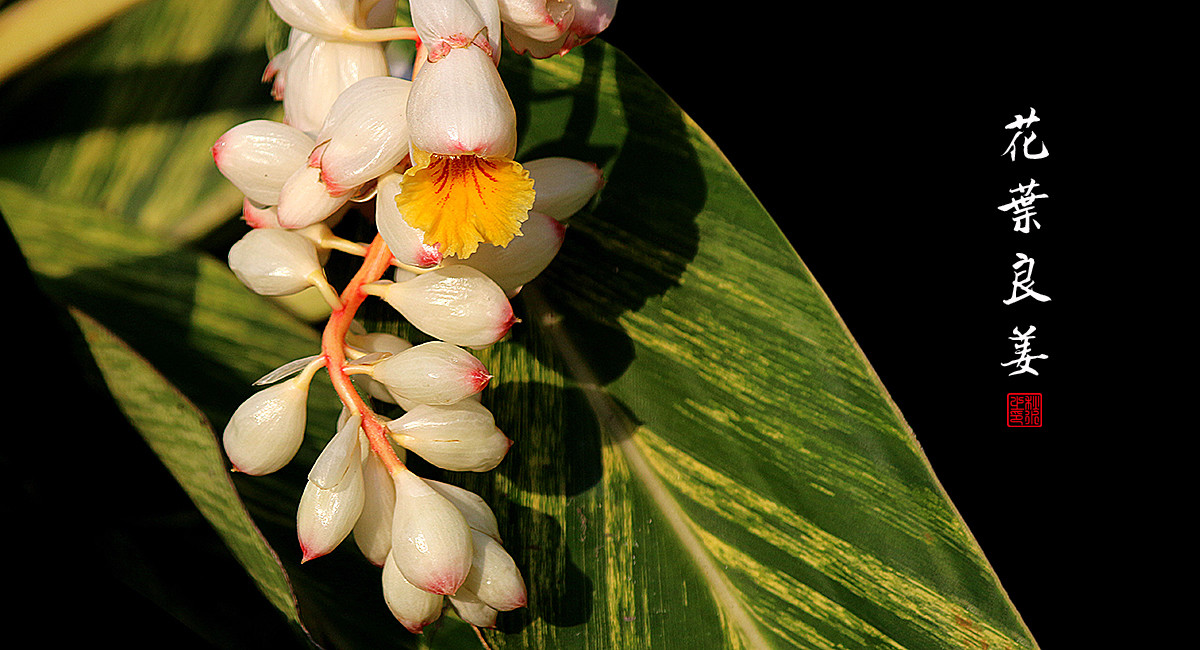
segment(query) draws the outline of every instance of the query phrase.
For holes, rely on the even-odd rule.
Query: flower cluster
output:
[[[521,607],[528,601],[522,575],[503,547],[496,518],[481,497],[461,488],[415,475],[404,463],[409,452],[445,470],[485,472],[498,466],[512,444],[479,398],[493,376],[472,352],[500,341],[516,322],[510,299],[549,265],[563,244],[566,220],[589,202],[603,183],[594,164],[562,157],[516,162],[516,113],[497,68],[503,34],[513,51],[539,57],[566,52],[607,27],[617,0],[410,0],[411,27],[395,26],[396,0],[269,0],[273,9],[291,28],[288,47],[270,60],[264,78],[284,107],[284,121],[255,120],[232,127],[211,148],[217,167],[244,195],[243,218],[253,228],[229,249],[229,266],[246,287],[265,296],[285,296],[314,288],[331,307],[318,354],[286,364],[258,381],[262,388],[234,411],[222,438],[233,469],[254,476],[278,471],[293,459],[306,436],[308,388],[319,370],[325,369],[343,405],[338,428],[312,467],[297,510],[297,531],[304,562],[329,553],[351,535],[366,558],[381,568],[383,597],[398,620],[413,633],[440,617],[447,602],[473,626],[492,627],[498,612]],[[363,302],[380,298],[433,340],[417,345],[389,333],[368,333],[354,317]],[[333,234],[338,221],[357,208],[379,231],[370,244],[350,241]],[[325,263],[335,252],[363,257],[360,269],[339,293],[325,274]],[[405,39],[417,41],[415,60],[394,61],[386,42]]]

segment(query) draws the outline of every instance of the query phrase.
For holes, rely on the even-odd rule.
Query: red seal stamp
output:
[[[1008,393],[1007,398],[1007,427],[1042,427],[1042,393]]]

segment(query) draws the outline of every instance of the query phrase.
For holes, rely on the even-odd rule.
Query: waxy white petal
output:
[[[427,484],[454,504],[463,515],[470,527],[474,530],[489,536],[498,542],[502,542],[496,518],[493,511],[481,497],[473,492],[454,485],[429,479],[423,479]]]
[[[559,37],[549,40],[539,40],[523,29],[506,23],[505,33],[512,49],[519,54],[528,53],[535,58],[545,58],[550,56],[566,54],[572,49],[588,42],[609,26],[615,12],[617,0],[570,0],[574,13],[570,24]]]
[[[461,618],[468,623],[483,628],[491,628],[495,626],[498,611],[482,601],[469,589],[464,586],[455,594],[447,597],[450,603]]]
[[[357,0],[268,0],[275,13],[291,27],[329,39],[343,38],[356,29]]]
[[[453,344],[468,347],[485,347],[501,339],[516,321],[511,305],[501,288],[479,270],[463,265],[454,265],[427,272],[410,280],[393,283],[384,287],[382,295],[385,301],[402,314],[413,326],[434,337]]]
[[[388,423],[387,427],[396,443],[441,468],[453,471],[488,471],[496,467],[505,456],[512,443],[495,425],[493,414],[478,402],[468,399],[448,406],[416,405],[401,417]]]
[[[479,600],[500,611],[507,611],[525,606],[527,602],[527,595],[522,576],[513,559],[496,540],[477,531],[472,531],[474,551],[471,569],[463,587],[477,596]]]
[[[315,247],[310,240],[299,234],[285,230],[259,228],[250,231],[231,247],[228,256],[229,266],[234,273],[247,287],[262,295],[289,295],[308,288],[314,275],[323,273]]]
[[[254,228],[280,228],[276,205],[267,206],[259,204],[247,198],[243,200],[243,220],[250,226]]]
[[[331,194],[343,194],[393,168],[407,156],[409,151],[409,129],[406,117],[406,108],[411,82],[387,76],[378,76],[360,80],[347,88],[332,105],[323,127],[316,138],[317,142],[325,143],[318,160],[323,180]]]
[[[415,77],[407,107],[413,146],[421,151],[444,155],[473,154],[486,157],[511,158],[516,150],[516,113],[509,95],[493,62],[483,51],[473,47],[452,49],[439,61],[423,65]]]
[[[505,33],[519,32],[529,38],[539,41],[553,41],[564,34],[574,18],[574,6],[569,2],[561,0],[499,0],[498,5]]]
[[[425,233],[407,223],[401,214],[395,200],[396,195],[400,193],[403,174],[398,172],[388,172],[379,177],[375,214],[377,229],[395,258],[402,263],[422,268],[435,266],[443,260],[438,246],[424,244]]]
[[[396,503],[391,554],[398,568],[408,582],[420,589],[437,594],[452,594],[462,585],[470,569],[473,553],[471,530],[462,514],[453,504],[410,471],[402,470],[395,474]]]
[[[338,486],[346,478],[352,465],[361,465],[361,452],[359,446],[359,428],[361,424],[361,415],[351,415],[327,444],[315,462],[308,475],[308,480],[324,490]]]
[[[462,348],[442,341],[431,341],[411,348],[373,364],[372,377],[385,385],[389,391],[398,397],[424,404],[451,404],[482,390],[491,378],[482,362]]]
[[[307,412],[307,381],[299,377],[259,390],[239,406],[228,423],[223,434],[223,445],[230,462],[237,471],[256,476],[271,473],[283,467],[293,458],[303,442]]]
[[[306,482],[297,511],[297,533],[303,556],[302,561],[307,561],[330,553],[349,535],[360,515],[365,501],[365,492],[360,462],[354,462],[336,486],[325,490],[313,481]]]
[[[365,498],[362,510],[353,530],[355,543],[367,559],[377,566],[382,566],[391,548],[392,538],[392,521],[394,516],[395,498],[395,485],[385,466],[374,453],[368,453],[366,459],[362,461],[362,471]]]
[[[477,269],[489,277],[511,298],[516,295],[522,286],[537,277],[551,262],[562,246],[566,230],[562,224],[546,215],[531,211],[522,226],[522,234],[503,247],[483,243],[469,258],[446,257],[443,262],[446,266],[462,264]]]
[[[534,181],[535,198],[532,210],[545,214],[561,222],[566,220],[585,206],[604,184],[603,174],[595,164],[565,157],[548,157],[527,162],[522,164]]]
[[[235,126],[221,135],[210,149],[219,171],[249,199],[260,205],[268,206],[278,204],[280,190],[288,177],[304,164],[315,143],[306,133],[292,126],[267,120],[253,120]]]
[[[419,633],[427,625],[435,621],[440,617],[444,602],[444,597],[418,588],[408,581],[398,567],[396,560],[389,553],[383,565],[382,580],[384,598],[390,610],[399,622],[412,633]]]
[[[277,211],[279,222],[282,227],[292,229],[306,227],[328,218],[337,212],[349,199],[349,195],[331,196],[321,177],[321,171],[315,167],[305,166],[297,170],[285,183],[281,193]]]
[[[321,128],[332,106],[340,94],[351,85],[362,79],[388,75],[388,67],[382,43],[364,43],[325,40],[299,30],[293,30],[288,49],[289,54],[285,69],[287,82],[283,97],[285,122],[307,133],[315,135]]]

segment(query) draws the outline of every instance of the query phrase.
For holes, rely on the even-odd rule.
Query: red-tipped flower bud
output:
[[[410,583],[399,569],[394,557],[389,554],[383,566],[382,578],[383,594],[388,607],[398,621],[413,633],[420,633],[425,626],[437,620],[440,616],[444,601],[443,596],[420,589]]]
[[[447,405],[479,392],[486,386],[491,377],[482,363],[470,353],[455,345],[441,341],[432,341],[408,349],[375,363],[372,368],[371,376],[383,384],[399,401],[406,400],[422,404]]]
[[[452,594],[461,586],[470,570],[473,552],[471,530],[461,512],[451,502],[406,468],[395,474],[396,503],[391,554],[399,570],[408,582],[420,589],[435,594]]]
[[[475,348],[488,346],[501,339],[516,321],[509,301],[498,285],[477,269],[461,265],[457,265],[430,271],[410,280],[390,284],[382,289],[382,297],[414,326],[431,336],[456,345]]]

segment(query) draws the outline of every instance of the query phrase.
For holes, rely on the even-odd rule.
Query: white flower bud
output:
[[[385,385],[390,392],[397,397],[423,404],[452,404],[483,389],[491,378],[485,366],[475,357],[460,347],[441,341],[432,341],[414,347],[377,362],[372,368],[372,377]]]
[[[449,406],[416,405],[403,416],[388,423],[387,427],[396,443],[441,468],[453,471],[487,471],[497,467],[513,443],[495,425],[492,413],[478,402],[468,399]]]
[[[309,134],[316,134],[321,128],[332,106],[340,94],[352,84],[362,79],[388,75],[388,67],[383,45],[379,43],[366,43],[326,40],[303,31],[292,29],[286,62],[281,64],[281,72],[286,74],[286,84],[283,96],[284,115],[287,123]]]
[[[422,590],[436,594],[451,594],[458,590],[469,572],[473,554],[471,530],[461,512],[448,500],[410,471],[402,470],[394,474],[396,501],[391,554],[398,568],[408,582]]]
[[[534,32],[514,23],[506,22],[504,31],[511,47],[518,54],[528,53],[535,58],[544,58],[554,55],[562,55],[592,39],[609,25],[615,12],[617,0],[571,0],[570,4],[575,11],[569,26],[556,38],[543,40],[548,34]],[[502,0],[509,3],[514,0]],[[527,0],[515,0],[522,3]],[[561,4],[557,1],[549,4]]]
[[[488,605],[500,611],[507,611],[525,606],[527,602],[526,588],[519,570],[511,557],[496,540],[477,531],[472,531],[474,550],[471,569],[466,580],[462,586]]]
[[[267,120],[254,120],[237,125],[224,133],[213,145],[211,151],[218,170],[250,200],[262,206],[276,205],[284,182],[305,163],[316,142],[305,133],[289,125]]]
[[[527,162],[522,165],[534,181],[535,197],[532,210],[545,214],[559,221],[564,221],[584,207],[604,184],[603,174],[595,164],[565,157],[548,157]]]
[[[413,146],[425,152],[446,155],[473,154],[486,157],[511,158],[516,149],[516,115],[514,107],[496,67],[488,56],[477,47],[451,49],[439,62],[426,64],[418,71],[411,90],[407,107]]]
[[[257,228],[250,231],[231,247],[228,256],[229,266],[234,273],[245,285],[258,294],[274,296],[294,294],[307,288],[324,277],[315,246],[310,240],[296,233],[280,229]]]
[[[365,500],[365,493],[361,465],[357,460],[357,434],[355,431],[354,462],[350,464],[348,470],[339,483],[325,490],[311,480],[306,483],[297,512],[297,532],[303,555],[302,563],[321,556],[333,551],[351,532],[362,511]]]
[[[483,628],[491,628],[495,626],[495,622],[498,614],[497,610],[491,607],[482,601],[470,590],[464,586],[455,594],[447,597],[454,609],[463,620],[472,625]]]
[[[428,245],[424,243],[425,233],[407,223],[401,214],[395,199],[401,190],[402,173],[388,172],[378,178],[375,216],[377,229],[395,258],[404,264],[424,268],[435,266],[443,260],[438,245]]]
[[[294,229],[309,226],[325,219],[337,212],[349,199],[349,195],[332,196],[321,178],[321,170],[307,165],[300,168],[288,178],[281,191],[279,203],[277,207],[278,221],[282,227]]]
[[[240,405],[231,418],[223,432],[223,445],[232,465],[238,471],[255,476],[272,473],[286,465],[295,455],[302,444],[306,425],[308,379],[303,375],[258,391]]]
[[[502,542],[496,518],[492,510],[480,496],[468,490],[451,484],[435,481],[431,479],[423,479],[427,484],[454,504],[462,514],[471,528],[492,538],[498,542]]]
[[[393,615],[412,633],[419,633],[427,625],[440,618],[444,600],[443,596],[420,589],[408,582],[398,567],[394,558],[389,553],[383,566],[382,581],[384,598]]]
[[[409,129],[405,112],[411,81],[386,76],[378,76],[360,80],[348,87],[333,104],[316,141],[326,143],[318,159],[321,177],[331,194],[340,195],[379,176],[399,164],[409,154]]]
[[[373,452],[368,452],[366,459],[362,463],[362,472],[365,495],[365,499],[361,513],[353,529],[355,543],[366,558],[377,566],[382,566],[391,549],[392,537],[392,520],[394,516],[395,498],[395,485],[385,466]]]
[[[516,32],[536,41],[548,42],[556,40],[563,36],[574,18],[574,7],[571,3],[560,0],[500,0],[498,4],[505,34]]]
[[[537,277],[550,263],[561,248],[565,234],[565,227],[557,221],[543,214],[531,211],[527,219],[522,225],[522,234],[503,247],[483,243],[469,258],[446,257],[443,262],[446,266],[462,264],[480,270],[497,284],[509,298],[515,296],[523,285]]]
[[[475,348],[488,346],[500,340],[516,322],[511,305],[500,287],[480,271],[464,265],[455,265],[433,270],[408,281],[392,283],[382,288],[382,297],[414,326],[431,336],[456,345]]]

